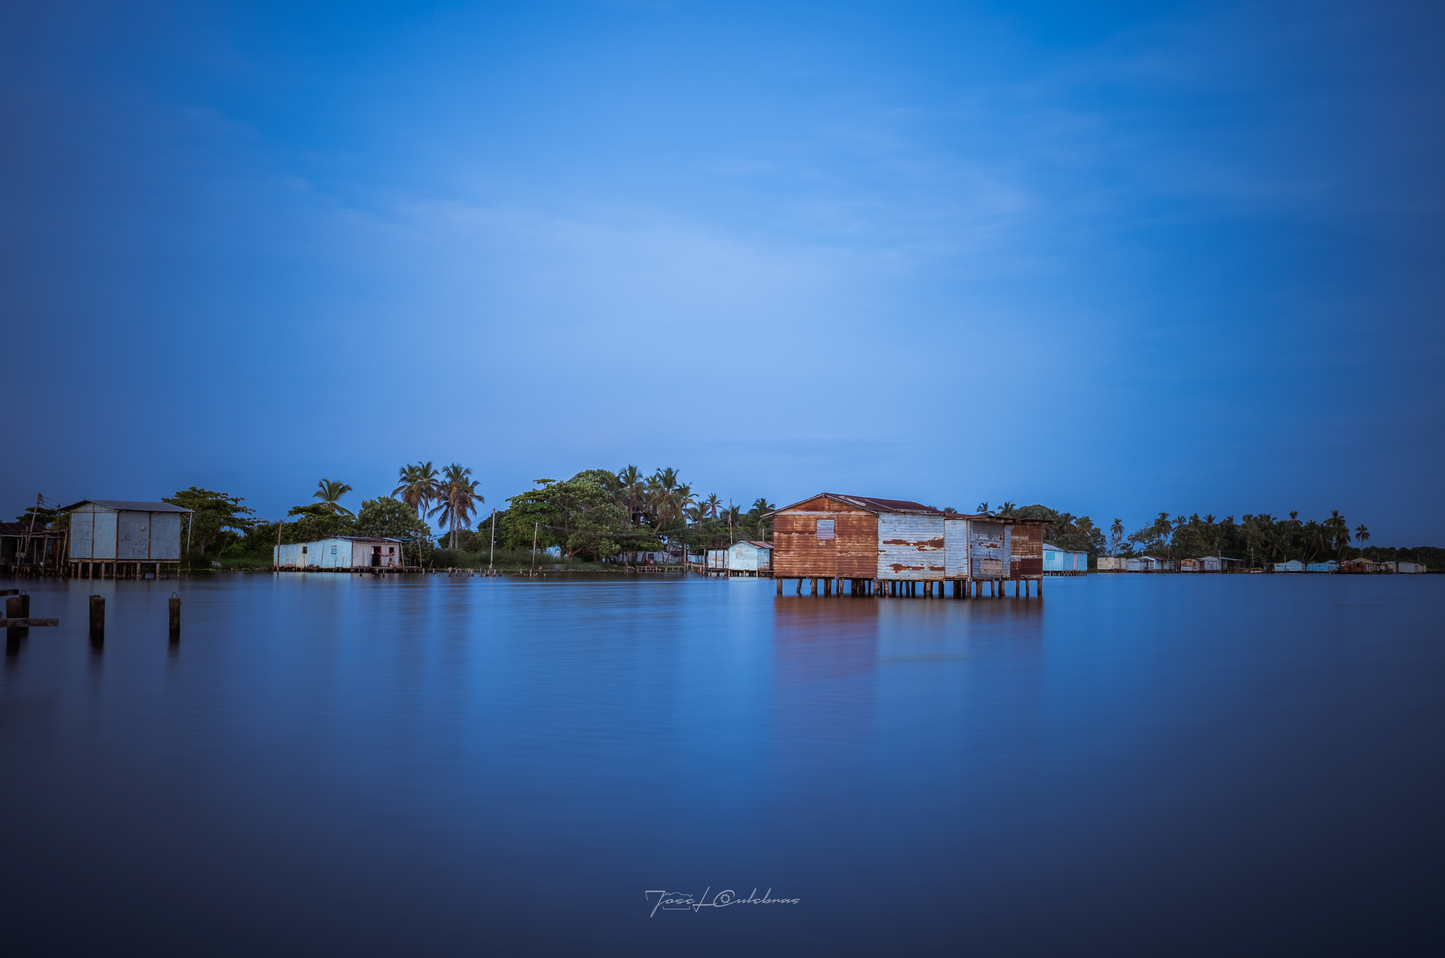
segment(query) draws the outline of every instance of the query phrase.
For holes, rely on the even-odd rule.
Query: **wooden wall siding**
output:
[[[1014,524],[1011,535],[1012,575],[1016,577],[1026,577],[1043,575],[1043,525],[1030,523]]]
[[[942,580],[945,575],[945,516],[902,513],[879,513],[878,518],[878,545],[876,574],[879,579],[910,580]]]
[[[968,524],[969,577],[978,579],[1001,578],[1008,577],[1011,573],[1011,527],[1003,523],[981,520],[970,520]]]
[[[878,569],[878,519],[874,514],[820,495],[778,512],[774,516],[773,570],[776,577],[821,577],[872,578]],[[834,519],[834,539],[817,539],[817,523],[819,519]]]

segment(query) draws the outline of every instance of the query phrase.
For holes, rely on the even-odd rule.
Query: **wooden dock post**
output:
[[[777,577],[776,582],[776,594],[780,596],[783,591],[783,579]]]
[[[178,595],[173,592],[173,596],[169,600],[169,635],[172,640],[178,640],[180,633],[180,623],[181,601]]]
[[[1037,594],[1040,598],[1042,595],[1043,578],[1041,575],[1037,580]]]
[[[89,600],[89,627],[91,640],[103,639],[105,626],[105,598],[100,595],[90,595]]]
[[[7,619],[15,619],[28,618],[28,596],[14,595],[7,598],[5,602],[5,615]],[[7,627],[6,631],[7,639],[17,639],[28,635],[28,628],[20,627]]]

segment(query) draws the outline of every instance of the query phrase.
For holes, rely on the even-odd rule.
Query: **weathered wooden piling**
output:
[[[169,635],[172,640],[178,639],[180,634],[180,621],[181,601],[178,595],[173,592],[173,596],[169,600]]]
[[[105,628],[105,598],[100,595],[90,595],[89,600],[89,627],[91,640],[103,639]]]
[[[28,596],[13,595],[7,598],[5,604],[5,613],[7,620],[12,620],[28,618]],[[6,631],[7,639],[17,639],[28,635],[28,627],[7,627]]]

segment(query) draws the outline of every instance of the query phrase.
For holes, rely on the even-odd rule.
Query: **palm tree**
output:
[[[1348,547],[1350,540],[1350,531],[1347,521],[1338,510],[1333,510],[1330,519],[1326,520],[1325,525],[1332,534],[1338,557],[1343,560],[1343,550]]]
[[[989,503],[985,501],[978,504],[976,508],[976,514],[980,515],[984,515],[988,513]]]
[[[324,507],[333,513],[343,513],[354,516],[354,512],[339,504],[339,499],[353,490],[351,486],[338,481],[323,479],[318,482],[318,488],[313,494],[313,498],[319,499]]]
[[[684,515],[697,504],[697,500],[689,484],[680,484],[674,495],[675,504],[674,508],[679,515]]]
[[[1123,542],[1125,531],[1125,527],[1120,518],[1116,518],[1112,523],[1110,528],[1111,538],[1111,554],[1117,556]]]
[[[444,469],[436,498],[439,504],[433,511],[433,515],[440,514],[442,523],[450,532],[449,547],[456,550],[459,527],[469,527],[477,505],[486,501],[477,491],[478,482],[468,480],[472,470],[454,462]]]
[[[399,485],[392,492],[392,496],[399,496],[403,503],[417,510],[419,520],[424,518],[427,506],[437,497],[438,489],[437,479],[438,475],[432,463],[428,462],[400,467]]]
[[[1362,544],[1370,540],[1370,534],[1366,526],[1362,523],[1355,528],[1355,539]]]
[[[646,507],[646,481],[636,465],[630,464],[618,473],[618,492],[622,499],[622,504],[629,514],[630,521],[634,524],[638,524]]]
[[[709,494],[707,498],[702,500],[700,508],[708,513],[713,519],[717,519],[717,512],[722,503],[719,497],[715,494]]]
[[[1000,510],[1000,514],[1004,516],[1011,516],[1016,508],[1016,504],[1010,501],[1005,501]]]

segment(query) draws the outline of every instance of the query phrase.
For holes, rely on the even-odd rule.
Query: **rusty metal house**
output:
[[[821,580],[824,595],[847,586],[854,595],[943,595],[943,582],[954,583],[954,595],[981,594],[986,581],[999,596],[1003,579],[1022,579],[1026,566],[1030,580],[1040,576],[1025,559],[1031,559],[1032,535],[1023,545],[1017,564],[1012,539],[1015,520],[989,515],[977,516],[947,513],[914,501],[824,493],[776,510],[774,517],[774,574],[781,595],[783,579],[797,579],[799,593],[804,579],[811,580],[814,595]]]
[[[69,543],[70,574],[82,577],[143,577],[148,570],[158,577],[178,570],[181,554],[182,517],[192,511],[166,502],[102,500],[83,500],[60,509],[70,514]]]

